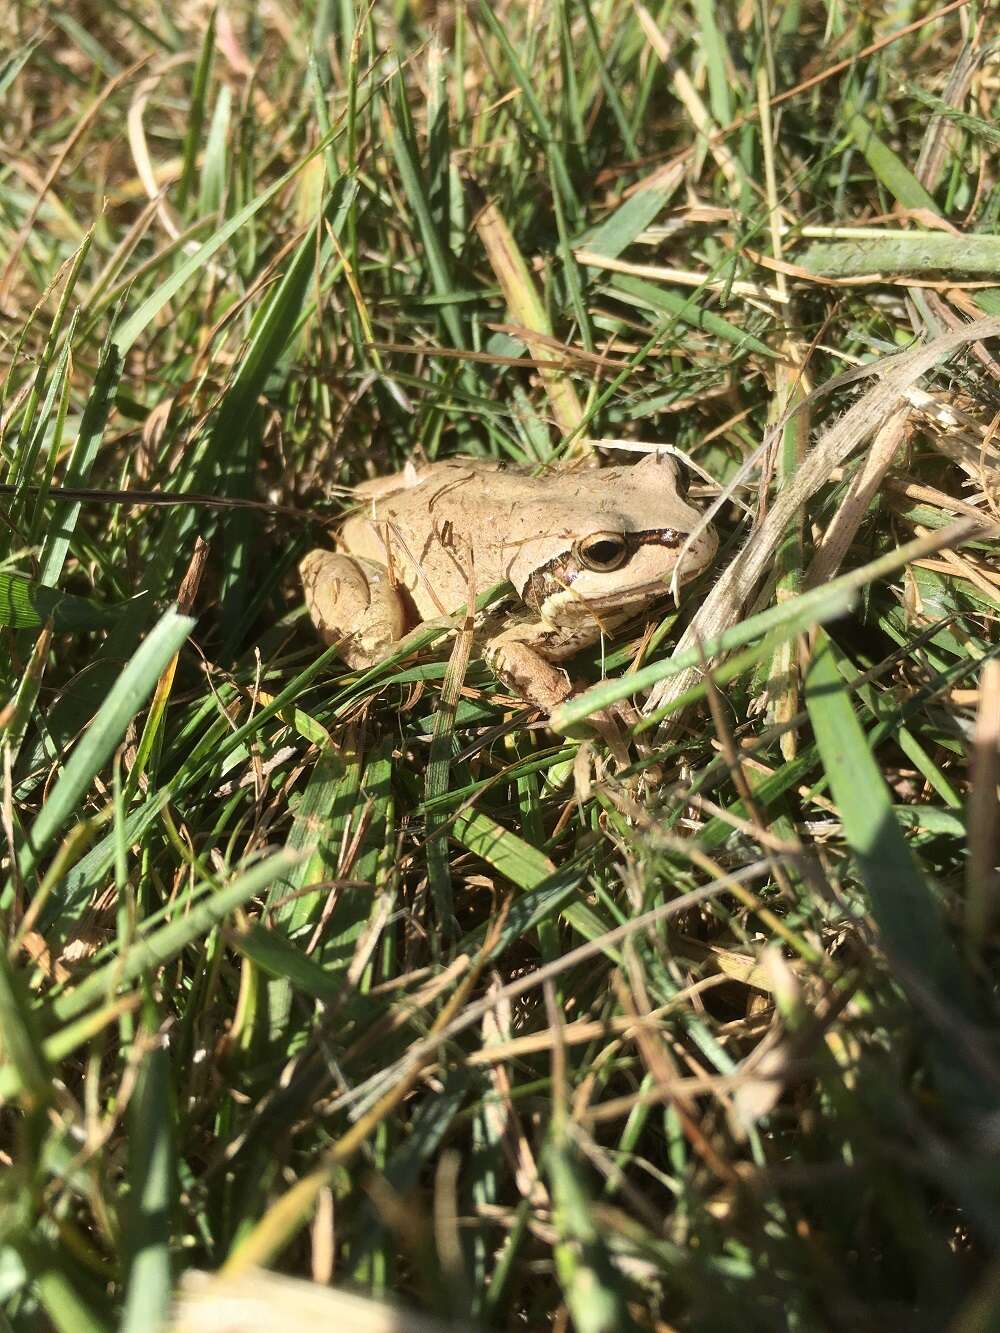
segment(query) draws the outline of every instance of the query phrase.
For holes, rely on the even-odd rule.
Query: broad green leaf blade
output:
[[[0,625],[15,628],[37,628],[51,619],[55,632],[81,632],[103,628],[115,622],[123,612],[123,607],[105,606],[85,598],[65,593],[17,574],[0,573]]]
[[[718,27],[717,16],[720,10],[711,0],[693,0],[693,7],[697,22],[699,42],[707,69],[712,119],[720,126],[727,126],[733,118],[728,69],[729,59],[725,37]],[[726,7],[721,7],[721,13],[726,14]]]
[[[1000,273],[1000,236],[987,234],[966,234],[954,236],[943,233],[910,231],[888,234],[878,238],[863,236],[853,239],[814,243],[796,257],[796,263],[817,276],[852,277],[875,273],[910,275],[923,275],[935,272],[961,274],[979,278],[996,278]],[[996,295],[993,289],[974,293],[976,301],[988,314],[1000,312],[991,308],[990,299]]]
[[[228,940],[231,946],[250,959],[268,976],[287,982],[289,987],[320,1000],[333,1001],[344,994],[344,982],[341,974],[328,971],[277,932],[255,923],[248,930],[229,933]]]
[[[669,201],[681,183],[682,172],[678,170],[668,178],[653,182],[637,190],[580,243],[593,252],[609,258],[616,258],[652,223]]]
[[[65,1265],[53,1260],[38,1273],[35,1279],[46,1314],[57,1333],[107,1333],[107,1324],[96,1314],[71,1280]]]
[[[503,827],[483,813],[475,811],[463,811],[452,821],[451,835],[522,889],[535,888],[554,873],[555,868],[549,859],[529,843]]]

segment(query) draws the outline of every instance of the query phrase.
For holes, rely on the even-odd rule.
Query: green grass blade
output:
[[[33,381],[31,392],[21,415],[19,444],[8,472],[7,482],[27,484],[35,480],[34,467],[57,404],[62,396],[80,311],[74,311],[64,335],[61,353],[53,371],[41,413],[35,421],[38,398],[64,326],[66,313],[80,274],[91,248],[93,230],[87,233],[73,258]],[[5,380],[0,397],[1,405],[8,386]]]
[[[0,251],[10,256],[0,304],[0,470],[11,491],[0,534],[0,852],[5,957],[0,960],[0,1330],[160,1327],[172,1284],[268,1253],[295,1282],[293,1300],[354,1301],[383,1322],[587,1330],[875,1327],[913,1312],[921,1328],[976,1333],[996,1313],[1000,1259],[1000,921],[989,914],[995,844],[989,806],[998,626],[994,321],[948,335],[952,361],[877,359],[1000,302],[994,38],[983,3],[716,5],[712,1],[504,3],[108,4],[90,6],[16,3],[1,54]],[[494,679],[482,646],[527,612],[509,583],[480,595],[470,651],[461,612],[418,624],[396,535],[444,602],[431,548],[492,579],[513,549],[499,512],[414,532],[377,528],[410,630],[383,662],[351,671],[310,627],[294,565],[312,545],[351,544],[342,524],[356,482],[467,455],[535,470],[540,534],[579,550],[582,530],[559,474],[663,441],[690,457],[692,505],[719,502],[716,566],[628,626],[598,615],[602,639],[567,659],[566,741]],[[775,502],[847,573],[783,603]],[[892,462],[837,422],[875,425],[903,393],[909,447]],[[760,443],[796,391],[805,471]],[[629,696],[648,707],[612,752],[590,715]],[[162,611],[175,603],[199,617],[138,673]],[[710,670],[675,646],[703,596]],[[835,660],[809,704],[799,696],[815,642]],[[972,884],[986,905],[975,949],[963,949]],[[73,502],[56,485],[82,475],[106,496]],[[758,588],[731,568],[770,547]],[[642,698],[689,664],[681,697]],[[611,489],[597,508],[619,524]]]
[[[138,1001],[138,996],[126,996],[66,1025],[39,1043],[37,1033],[37,1016],[32,1013],[32,1041],[48,1065],[57,1065],[81,1046],[99,1034],[112,1023],[118,1022],[123,1015],[135,1007]],[[21,1093],[28,1085],[13,1063],[5,1063],[0,1068],[0,1103],[5,1103]]]
[[[239,366],[220,405],[198,471],[207,484],[221,484],[228,495],[252,497],[257,456],[255,420],[259,402],[278,363],[287,350],[300,321],[308,285],[316,270],[318,233],[311,227],[293,256],[285,273],[255,314]],[[229,545],[226,575],[223,586],[224,626],[226,634],[225,655],[235,651],[249,594],[254,544],[260,521],[244,512],[229,516],[225,525]]]
[[[233,911],[260,893],[294,865],[299,858],[296,853],[281,851],[258,863],[169,923],[134,941],[123,956],[105,965],[56,999],[51,1006],[51,1019],[60,1023],[75,1018],[98,1000],[132,983],[148,971],[164,966],[190,944],[207,934]]]
[[[951,1004],[961,1004],[965,990],[957,955],[949,940],[938,909],[894,815],[889,793],[837,668],[834,649],[824,633],[819,634],[806,682],[806,703],[825,771],[843,823],[844,835],[858,864],[870,897],[873,913],[891,957],[905,967],[904,980],[908,975],[925,984]]]
[[[854,580],[846,578],[754,615],[706,644],[702,652],[692,650],[640,669],[622,678],[607,681],[569,699],[552,713],[551,725],[557,733],[564,734],[589,715],[619,700],[642,692],[652,685],[767,634],[771,644],[790,638],[814,626],[843,614],[852,604],[856,591]]]
[[[318,234],[311,226],[281,278],[255,313],[246,344],[241,353],[237,370],[221,402],[213,428],[209,452],[212,457],[224,457],[231,451],[236,451],[250,416],[271,374],[288,347],[290,340],[300,321],[308,284],[316,269]]]
[[[81,420],[79,432],[65,476],[65,485],[69,487],[86,486],[100,446],[122,370],[122,354],[110,338],[105,344],[92,388]],[[39,582],[53,587],[58,583],[81,510],[80,501],[57,506],[50,531],[39,560]]]
[[[549,118],[544,111],[531,79],[512,42],[504,23],[487,0],[480,0],[478,13],[498,42],[513,75],[522,93],[524,100],[554,171],[574,228],[577,224],[580,211],[579,200],[571,180],[564,155]]]
[[[107,1326],[78,1291],[61,1265],[51,1264],[38,1274],[36,1281],[44,1308],[53,1328],[59,1333],[107,1333]]]
[[[774,360],[780,355],[758,338],[703,307],[692,297],[679,295],[642,279],[626,275],[616,274],[610,284],[611,288],[622,296],[630,298],[639,305],[708,333],[740,348]]]
[[[25,878],[33,872],[61,827],[76,812],[90,783],[110,757],[129,724],[152,693],[160,674],[191,632],[195,621],[169,610],[161,619],[123,670],[83,737],[77,744],[32,826],[18,860],[20,874]]]
[[[332,1002],[343,996],[344,986],[342,975],[327,970],[276,932],[266,930],[254,923],[248,930],[230,933],[229,940],[233,948],[252,960],[262,971],[272,978],[285,981],[290,988],[317,999]]]
[[[390,124],[389,141],[406,196],[413,211],[422,241],[428,269],[434,291],[446,303],[441,306],[441,316],[454,347],[460,348],[466,346],[460,307],[452,300],[457,289],[451,274],[447,250],[447,233],[437,227],[418,158],[415,137],[405,88],[401,73],[396,83],[392,118]]]
[[[566,1142],[549,1145],[546,1160],[553,1198],[553,1220],[558,1237],[555,1247],[556,1272],[575,1327],[581,1333],[622,1333],[636,1327],[629,1314],[621,1279],[615,1270],[594,1217],[593,1206],[581,1179],[579,1164]]]
[[[858,112],[851,112],[847,121],[849,132],[861,150],[877,179],[903,207],[911,209],[924,209],[933,214],[939,213],[936,202],[899,157],[875,132],[868,120]]]
[[[159,1043],[146,1055],[130,1105],[128,1232],[129,1265],[120,1333],[141,1333],[164,1326],[169,1315],[172,1289],[172,1271],[170,1251],[171,1211],[174,1204],[174,1182],[170,1064],[167,1049]]]
[[[631,129],[619,91],[615,83],[614,74],[604,56],[590,0],[581,0],[581,6],[587,28],[587,33],[593,58],[597,66],[602,87],[619,129],[625,149],[632,159],[640,156],[638,145]]]
[[[287,188],[301,170],[322,147],[316,147],[289,171],[256,196],[215,230],[196,252],[179,265],[171,275],[161,283],[119,327],[115,335],[115,342],[120,355],[124,357],[136,341],[173,298],[177,296],[189,280],[205,267],[214,255],[274,199],[279,192]]]
[[[447,669],[433,726],[424,790],[425,803],[446,794],[450,781],[452,747],[456,713],[469,662],[472,645],[472,623],[470,617],[455,638]],[[451,932],[454,908],[448,858],[448,838],[435,835],[440,820],[432,810],[427,816],[427,844],[426,848],[428,881],[441,929]]]
[[[7,957],[5,949],[0,954],[0,1058],[0,1080],[23,1093],[25,1101],[31,1106],[40,1107],[46,1105],[52,1096],[51,1072],[44,1054],[36,1023],[21,976],[13,969]]]
[[[693,0],[693,8],[697,23],[698,35],[707,70],[710,104],[713,119],[718,126],[727,126],[734,119],[730,91],[731,86],[727,68],[728,58],[725,39],[719,28],[717,21],[718,7],[710,0]]]
[[[51,619],[55,633],[68,633],[99,629],[114,623],[125,609],[103,606],[89,599],[67,594],[19,575],[0,573],[0,625],[15,628],[39,627]]]
[[[533,889],[554,873],[552,861],[534,847],[479,811],[460,812],[451,825],[451,832],[454,837],[522,889]]]
[[[215,47],[216,11],[213,7],[209,14],[204,33],[200,55],[195,70],[189,106],[188,125],[184,140],[182,169],[177,188],[177,207],[183,215],[194,182],[197,156],[205,115],[205,109]]]
[[[676,192],[681,182],[680,172],[662,182],[648,184],[637,190],[617,208],[592,232],[582,239],[587,248],[597,254],[616,259],[657,217]]]
[[[4,96],[13,84],[24,67],[32,57],[40,43],[40,38],[34,38],[9,51],[0,62],[0,97]]]
[[[211,116],[199,180],[198,213],[203,217],[217,217],[221,212],[225,198],[229,156],[228,142],[232,112],[232,90],[226,83],[219,90]]]
[[[814,243],[795,258],[802,267],[819,276],[852,277],[875,273],[919,276],[936,272],[962,274],[978,278],[995,278],[1000,272],[1000,236],[967,234],[956,236],[940,233],[912,231],[892,234],[877,238],[861,236],[857,239]],[[978,292],[978,301],[990,293]]]

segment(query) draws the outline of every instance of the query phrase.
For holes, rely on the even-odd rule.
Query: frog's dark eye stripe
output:
[[[612,572],[622,566],[630,555],[630,544],[625,534],[612,532],[597,532],[576,543],[575,554],[583,567],[594,572]]]
[[[631,534],[629,540],[636,546],[656,545],[668,548],[677,548],[689,534],[672,528],[642,530]]]

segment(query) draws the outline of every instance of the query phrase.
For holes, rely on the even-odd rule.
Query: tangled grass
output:
[[[428,3],[8,3],[0,59],[0,428],[5,476],[0,574],[5,932],[0,978],[0,1288],[5,1329],[151,1329],[166,1320],[176,1283],[187,1280],[192,1311],[218,1288],[191,1286],[199,1269],[251,1286],[260,1265],[414,1309],[461,1328],[980,1330],[1000,1320],[1000,1050],[997,1045],[998,519],[997,50],[985,5],[789,0],[782,4]],[[582,692],[549,727],[433,626],[375,670],[348,673],[307,626],[293,569],[345,511],[347,486],[415,458],[486,455],[542,466],[595,451],[620,461],[622,444],[682,450],[723,538],[718,565],[672,609],[571,664]],[[579,729],[588,712],[625,693],[648,706],[624,770]]]

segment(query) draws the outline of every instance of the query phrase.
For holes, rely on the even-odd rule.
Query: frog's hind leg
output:
[[[306,555],[299,566],[307,609],[323,641],[329,645],[337,645],[341,655],[352,668],[360,669],[373,665],[387,656],[406,630],[406,609],[400,594],[390,581],[387,569],[374,561],[317,549]]]

